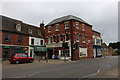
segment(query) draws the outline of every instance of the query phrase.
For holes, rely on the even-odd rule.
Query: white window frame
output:
[[[59,24],[57,24],[55,25],[56,31],[59,31]],[[58,28],[57,29],[57,27],[58,27]]]
[[[77,20],[75,25],[76,29],[79,29],[79,22]],[[78,25],[77,25],[78,24]],[[77,27],[78,26],[78,27]]]
[[[48,26],[48,32],[51,32],[51,26]]]
[[[79,33],[76,33],[76,41],[79,42]],[[78,41],[77,39],[78,36]]]
[[[82,24],[82,31],[85,31],[85,24]]]
[[[69,21],[65,22],[64,21],[65,27],[65,29],[69,29]],[[68,27],[66,27],[66,24],[68,24]]]
[[[85,39],[85,34],[82,34],[82,42],[85,43],[86,42]],[[83,42],[83,38],[84,36],[84,40]]]

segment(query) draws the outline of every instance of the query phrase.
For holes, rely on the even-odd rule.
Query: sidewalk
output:
[[[118,65],[105,69],[101,70],[98,74],[90,76],[88,77],[91,78],[116,78],[120,77],[118,73]],[[120,70],[120,67],[119,68]]]

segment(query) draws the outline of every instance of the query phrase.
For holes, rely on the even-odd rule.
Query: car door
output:
[[[24,62],[28,62],[28,59],[26,54],[22,54]]]
[[[17,56],[19,61],[22,62],[23,60],[22,54],[18,54]]]

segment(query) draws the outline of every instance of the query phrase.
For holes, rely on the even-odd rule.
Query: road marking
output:
[[[96,75],[102,70],[104,70],[108,68],[113,67],[109,65],[99,65],[103,68],[98,69],[97,72],[90,75],[88,75],[81,78],[87,78],[91,76]],[[103,67],[106,66],[106,68]]]

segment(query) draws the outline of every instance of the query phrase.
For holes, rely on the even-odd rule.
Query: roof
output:
[[[89,24],[80,18],[72,15],[68,15],[66,16],[65,16],[55,19],[46,25],[47,26],[55,24],[61,22],[69,20],[73,20],[71,19],[76,20],[82,22],[86,24],[91,25]]]
[[[2,23],[0,23],[2,26],[1,28],[0,26],[0,30],[2,30],[12,32],[23,34],[27,34],[31,36],[32,37],[38,37],[42,38],[44,36],[42,35],[38,35],[38,30],[43,31],[39,28],[41,27],[39,27],[32,25],[24,23],[22,21],[14,19],[4,16],[1,16],[0,14],[0,19],[2,19],[2,22],[1,20]],[[16,28],[16,24],[17,24],[20,23],[21,25],[21,31],[17,31]],[[29,29],[33,30],[32,34],[29,33],[28,30]]]
[[[93,30],[91,31],[101,34],[100,32]]]

